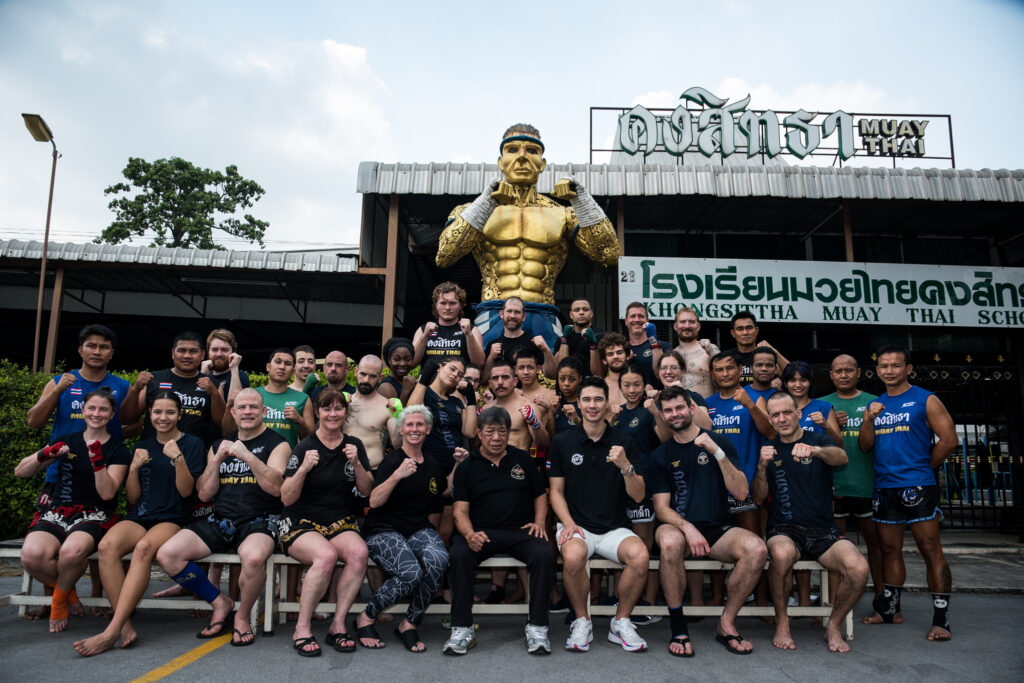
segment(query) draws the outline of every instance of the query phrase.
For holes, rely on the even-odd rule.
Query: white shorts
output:
[[[619,562],[618,549],[621,543],[630,537],[640,539],[630,528],[619,527],[602,535],[583,529],[584,533],[582,539],[578,533],[571,538],[581,538],[585,543],[587,547],[587,555],[588,559],[596,554],[605,559]],[[556,526],[556,539],[560,536],[563,525],[560,521]],[[562,544],[558,544],[560,550]]]

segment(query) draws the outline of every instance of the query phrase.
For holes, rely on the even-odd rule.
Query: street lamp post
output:
[[[50,142],[53,147],[52,158],[52,166],[48,202],[39,280],[32,365],[33,372],[37,371],[39,366],[38,361],[39,353],[47,255],[56,166],[59,154],[53,139],[53,134],[42,117],[36,114],[30,114],[22,113],[26,127],[37,142]]]

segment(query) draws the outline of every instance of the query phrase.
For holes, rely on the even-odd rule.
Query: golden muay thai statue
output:
[[[450,266],[467,254],[472,253],[482,273],[484,302],[476,307],[478,314],[476,322],[487,342],[501,334],[501,326],[497,316],[504,299],[515,296],[525,301],[528,317],[524,330],[543,335],[549,344],[560,335],[554,289],[555,279],[565,263],[570,243],[574,243],[587,257],[608,267],[615,266],[619,255],[619,246],[615,229],[598,204],[577,179],[563,178],[555,184],[552,197],[570,202],[569,208],[537,192],[536,184],[547,163],[543,156],[544,148],[538,129],[526,124],[515,124],[503,134],[498,165],[505,179],[494,179],[485,191],[471,203],[458,206],[452,211],[440,238],[436,262],[441,268]]]

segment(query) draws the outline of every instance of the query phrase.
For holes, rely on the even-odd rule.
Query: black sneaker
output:
[[[637,626],[644,626],[659,622],[662,620],[662,616],[658,615],[631,615],[630,620]],[[636,606],[650,606],[650,603],[645,600],[639,600]]]
[[[558,613],[570,611],[570,604],[567,597],[563,596],[557,601],[550,604],[549,609],[549,613]]]

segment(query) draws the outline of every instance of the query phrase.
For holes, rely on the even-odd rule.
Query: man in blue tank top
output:
[[[877,374],[886,386],[886,392],[868,406],[858,436],[859,447],[864,451],[875,450],[875,477],[874,516],[882,549],[884,588],[883,596],[874,600],[875,615],[864,619],[864,623],[901,623],[900,598],[906,572],[902,552],[905,526],[909,525],[926,566],[928,585],[933,597],[933,622],[926,638],[931,641],[951,640],[948,606],[952,574],[942,552],[940,536],[941,513],[934,469],[944,462],[958,443],[954,422],[943,404],[933,393],[908,383],[913,368],[908,352],[902,348],[887,346],[877,352]],[[940,439],[933,444],[935,434]]]
[[[84,396],[102,387],[107,387],[113,392],[118,409],[128,393],[129,385],[127,381],[108,372],[107,367],[113,355],[117,342],[115,333],[104,325],[91,324],[82,328],[79,334],[78,352],[82,360],[80,369],[54,376],[52,381],[47,383],[35,405],[28,411],[27,420],[30,429],[40,429],[53,415],[54,425],[50,437],[51,444],[57,436],[81,431],[85,427],[83,416]],[[50,504],[50,496],[57,479],[58,464],[56,460],[46,471],[45,482],[37,501],[37,514],[43,513]],[[122,440],[122,424],[116,411],[107,428],[112,437],[118,440]],[[26,618],[32,620],[44,617],[50,607],[46,606],[26,613]],[[101,596],[101,585],[95,578],[98,572],[89,572],[93,578],[92,597]],[[94,608],[93,612],[98,615],[107,613],[102,608]],[[73,606],[75,614],[82,608]]]

